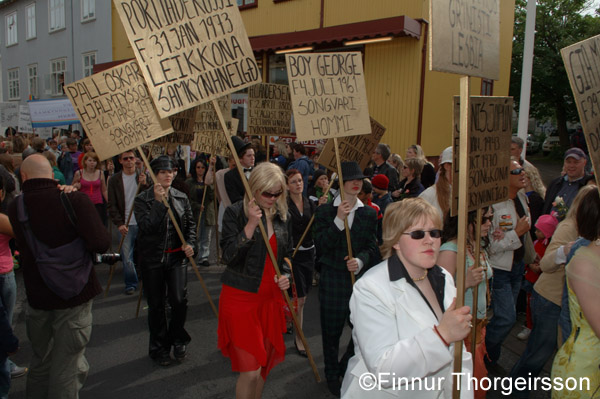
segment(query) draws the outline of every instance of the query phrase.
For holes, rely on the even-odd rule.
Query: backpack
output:
[[[84,240],[80,237],[68,243],[52,249],[36,238],[29,223],[29,217],[24,202],[24,193],[16,197],[18,220],[22,224],[27,244],[34,256],[40,275],[49,289],[63,300],[67,300],[78,295],[89,281],[89,276],[93,265],[91,253],[86,249]],[[77,219],[67,195],[62,191],[60,194],[61,202],[69,218],[71,224],[75,227]]]

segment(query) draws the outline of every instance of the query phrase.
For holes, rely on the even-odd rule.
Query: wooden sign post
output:
[[[468,158],[470,122],[470,76],[476,76],[495,80],[499,79],[499,40],[500,12],[498,1],[486,2],[475,0],[466,0],[459,2],[451,0],[431,0],[429,34],[430,56],[430,70],[448,72],[462,75],[460,83],[460,132],[458,162],[459,177],[458,182],[458,245],[456,282],[457,290],[456,308],[464,305],[464,288],[466,252],[466,234],[468,211],[468,181],[469,169]],[[462,369],[462,341],[455,343],[454,371],[459,374]],[[459,385],[461,381],[457,377],[454,382],[453,397],[458,399],[460,395]],[[452,166],[456,168],[456,162]],[[457,184],[454,180],[453,186]]]
[[[581,121],[589,154],[595,174],[596,185],[600,189],[600,114],[598,110],[600,103],[597,93],[600,88],[600,35],[598,35],[562,49],[561,53],[575,99],[579,116]]]

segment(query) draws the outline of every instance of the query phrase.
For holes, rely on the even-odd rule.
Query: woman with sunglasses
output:
[[[486,315],[489,295],[489,280],[492,276],[492,269],[489,264],[486,250],[489,243],[488,235],[493,217],[492,207],[483,207],[482,212],[483,216],[481,221],[477,221],[477,211],[469,212],[467,230],[467,249],[465,283],[466,290],[464,300],[464,304],[473,310],[473,297],[474,287],[478,286],[477,298],[476,347],[474,358],[474,377],[480,380],[488,375],[484,362],[485,351],[485,326],[487,322]],[[458,218],[447,215],[445,219],[438,263],[442,267],[454,276],[456,275],[458,247],[457,243],[458,229]],[[475,389],[475,398],[485,398],[487,391],[480,389]],[[479,262],[475,262],[475,247],[478,243],[481,247]],[[479,243],[475,237],[477,222],[481,223],[481,231]],[[465,338],[465,348],[471,352],[471,334]]]
[[[456,290],[452,276],[444,269],[436,265],[441,239],[441,220],[436,209],[422,199],[416,198],[390,204],[384,217],[382,255],[385,260],[371,269],[355,284],[350,303],[350,317],[353,328],[352,334],[355,345],[355,356],[350,359],[342,387],[342,398],[437,397],[451,397],[453,378],[454,343],[464,339],[470,331],[472,318],[467,305],[456,310],[455,303]],[[471,355],[463,347],[462,356],[462,373],[471,374],[472,364]],[[473,395],[469,379],[461,378],[460,396],[470,399]],[[373,378],[364,379],[365,373],[370,373]],[[370,391],[364,390],[364,386],[373,387]]]
[[[260,398],[267,375],[274,366],[284,360],[285,350],[283,335],[287,330],[283,311],[284,301],[281,291],[290,288],[289,278],[283,275],[278,279],[258,225],[261,220],[269,238],[269,243],[277,260],[278,265],[283,272],[284,257],[290,257],[292,249],[292,232],[288,212],[285,177],[279,166],[268,162],[263,162],[253,169],[249,182],[252,199],[245,195],[243,201],[239,201],[227,208],[224,215],[221,243],[223,259],[228,266],[222,276],[222,288],[219,305],[218,346],[224,356],[231,359],[232,370],[240,373],[236,385],[236,398]]]
[[[417,197],[425,190],[421,183],[420,178],[423,167],[423,160],[416,158],[407,158],[400,173],[404,179],[400,181],[398,189],[392,192],[392,196],[394,200],[401,200],[407,198],[413,198]]]

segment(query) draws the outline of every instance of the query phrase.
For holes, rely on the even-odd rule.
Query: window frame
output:
[[[48,0],[48,27],[49,33],[57,32],[66,28],[65,13],[65,0]],[[52,23],[56,16],[60,16],[60,22],[63,23],[59,26]]]
[[[249,9],[258,7],[258,0],[237,0],[237,2],[241,1],[242,2],[242,6],[238,4],[238,9],[241,10]],[[251,3],[249,2],[252,1]]]
[[[56,59],[50,60],[50,78],[51,96],[62,96],[64,93],[64,79],[67,71],[66,67],[67,63],[67,57],[62,57]],[[62,69],[53,70],[54,66],[62,62]],[[63,77],[62,86],[59,87],[60,83],[60,79],[59,76],[61,73]]]
[[[25,40],[31,40],[37,38],[36,13],[36,3],[31,3],[25,7]],[[33,10],[33,16],[30,15],[30,10]]]
[[[493,80],[482,78],[481,81],[481,85],[480,92],[482,96],[493,96],[494,84],[494,80]]]
[[[8,100],[11,101],[16,100],[20,100],[20,80],[19,67],[13,68],[7,70],[8,96]],[[11,76],[12,73],[16,73],[16,76]]]
[[[6,26],[5,39],[6,47],[10,47],[18,44],[18,25],[17,10],[12,12],[5,15],[5,28]],[[13,23],[11,25],[11,19]]]
[[[83,77],[87,77],[92,75],[93,73],[93,67],[96,63],[97,55],[97,51],[90,51],[92,52],[87,52],[82,54],[82,59]],[[93,57],[93,61],[92,65],[86,66],[86,58],[88,58],[89,57]],[[89,70],[89,74],[85,74],[88,72]]]
[[[29,95],[33,98],[39,98],[39,76],[38,72],[39,68],[37,63],[27,65],[28,77],[28,87]],[[35,70],[35,75],[32,75],[32,70]],[[33,86],[33,91],[32,89]]]
[[[95,7],[96,3],[95,0],[81,0],[80,4],[81,14],[81,23],[89,22],[95,20],[96,18]],[[87,7],[91,9],[91,17],[90,14],[89,10],[87,15],[84,14],[85,5],[89,5],[89,7]]]

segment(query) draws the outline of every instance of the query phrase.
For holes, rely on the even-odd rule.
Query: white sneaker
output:
[[[527,340],[532,330],[526,327],[525,327],[521,332],[517,334],[517,338],[522,341]]]

